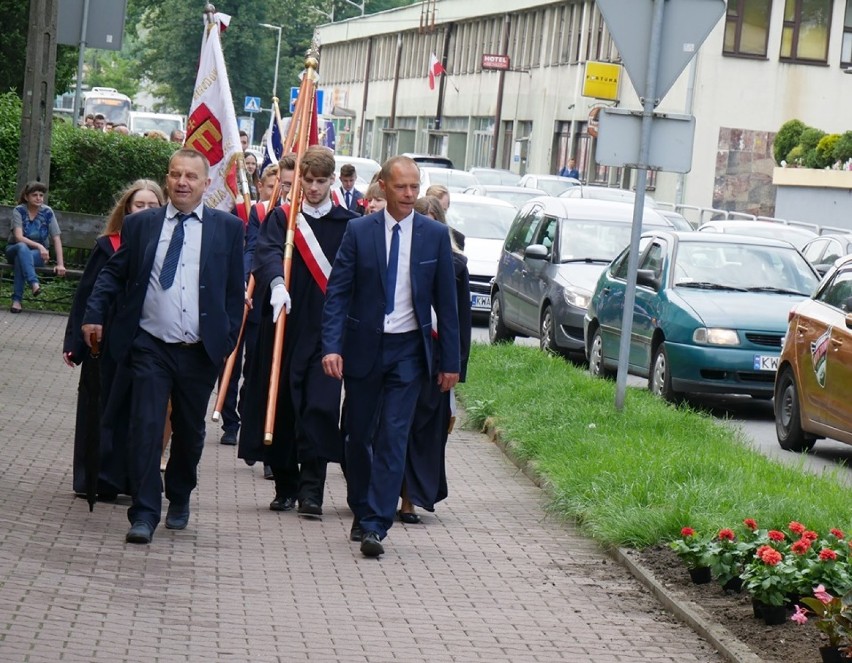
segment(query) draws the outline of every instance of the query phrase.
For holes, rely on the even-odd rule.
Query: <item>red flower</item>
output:
[[[806,527],[797,521],[793,521],[789,523],[788,528],[790,531],[801,536],[805,531]]]
[[[755,554],[756,556],[757,557],[762,559],[765,552],[770,550],[774,550],[771,546],[765,545],[759,546]]]
[[[769,539],[775,541],[784,541],[786,537],[784,533],[780,531],[776,530],[769,530],[768,535]]]
[[[719,531],[718,536],[719,539],[722,540],[734,541],[735,537],[735,533],[730,529],[726,528]]]
[[[806,539],[802,538],[792,544],[791,548],[792,552],[799,555],[803,555],[807,553],[810,549],[812,542]]]
[[[695,535],[695,531],[693,528],[689,527],[683,527],[681,531],[681,535],[684,537],[690,537]]]
[[[749,529],[753,531],[757,530],[758,526],[755,520],[751,518],[748,518],[744,519],[743,524]]]
[[[833,549],[825,548],[820,551],[819,556],[820,561],[833,561],[837,559],[837,554]]]
[[[839,539],[844,539],[845,535],[843,531],[839,529],[834,528],[830,530],[830,533],[834,536]]]
[[[815,531],[812,531],[808,530],[810,531],[806,531],[802,534],[802,538],[812,541],[818,540],[819,536]]]
[[[769,566],[774,566],[781,562],[783,558],[780,552],[779,552],[771,548],[765,552],[761,558],[763,562]]]

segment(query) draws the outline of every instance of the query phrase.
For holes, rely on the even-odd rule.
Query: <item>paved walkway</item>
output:
[[[71,452],[78,371],[66,368],[59,357],[65,320],[58,316],[26,312],[12,316],[4,308],[0,315],[0,658],[3,662],[276,661],[487,661],[718,662],[722,659],[689,629],[667,615],[643,587],[576,531],[545,516],[542,493],[482,435],[459,430],[451,437],[448,464],[451,497],[419,526],[394,525],[386,542],[387,553],[380,560],[364,559],[347,537],[350,523],[343,481],[337,468],[330,469],[323,522],[301,521],[295,514],[269,512],[273,484],[235,458],[235,448],[218,445],[219,431],[211,423],[188,529],[176,533],[159,527],[151,546],[125,545],[127,502],[96,505],[93,513],[71,493]]]

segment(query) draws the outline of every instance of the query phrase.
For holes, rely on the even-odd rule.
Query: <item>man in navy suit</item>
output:
[[[365,210],[358,202],[363,199],[363,194],[355,188],[356,176],[356,172],[355,167],[351,164],[344,164],[340,170],[340,186],[338,192],[340,199],[339,204],[351,211],[361,214]]]
[[[244,285],[242,264],[243,224],[236,216],[205,207],[201,201],[209,182],[209,162],[199,151],[183,148],[172,154],[167,175],[168,205],[128,216],[123,225],[121,246],[99,274],[83,319],[83,334],[88,344],[92,333],[100,341],[104,317],[111,303],[118,298],[118,307],[110,327],[109,350],[115,361],[128,367],[132,381],[128,451],[132,503],[127,515],[132,526],[125,537],[128,543],[149,543],[160,520],[162,484],[159,467],[167,405],[171,398],[172,447],[165,475],[165,490],[169,503],[165,527],[180,530],[188,525],[190,496],[197,483],[197,467],[203,449],[207,403],[221,366],[236,344],[244,303]]]
[[[333,265],[327,289],[322,328],[323,368],[327,375],[346,381],[346,470],[348,503],[354,514],[351,538],[361,542],[361,553],[374,558],[385,552],[381,543],[393,521],[402,482],[408,438],[422,378],[432,364],[432,352],[437,353],[438,374],[433,377],[445,392],[458,383],[460,367],[459,335],[454,271],[448,227],[413,211],[420,187],[419,169],[413,160],[397,155],[384,163],[379,181],[388,202],[385,210],[350,221]],[[437,337],[433,343],[432,309],[437,316]]]

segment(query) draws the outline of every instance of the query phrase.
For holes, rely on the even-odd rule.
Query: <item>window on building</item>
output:
[[[852,66],[852,0],[846,0],[846,4],[842,42],[841,49],[841,66],[847,67]]]
[[[827,59],[832,6],[832,0],[785,0],[785,6],[780,55],[782,60],[825,63]]]
[[[727,7],[723,53],[729,55],[766,57],[770,17],[772,0],[729,0]]]

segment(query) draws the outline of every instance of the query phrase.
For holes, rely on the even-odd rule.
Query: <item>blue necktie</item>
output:
[[[169,289],[173,284],[180,256],[184,238],[184,221],[195,214],[188,214],[178,213],[176,217],[177,224],[174,230],[160,271],[159,280],[161,287],[165,290]]]
[[[399,223],[395,223],[393,228],[385,282],[386,300],[385,314],[388,315],[393,311],[394,307],[395,292],[399,259],[399,236],[400,228]]]
[[[346,190],[345,195],[347,209],[351,207],[351,192]]]

